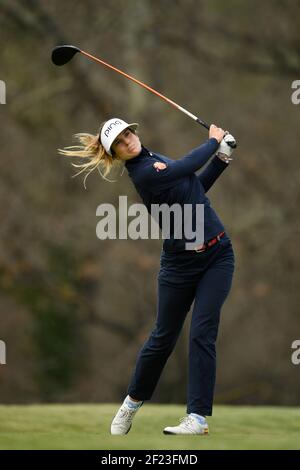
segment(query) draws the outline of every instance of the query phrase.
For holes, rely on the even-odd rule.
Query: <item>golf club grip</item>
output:
[[[197,118],[195,121],[204,127],[209,130],[210,126],[204,121],[200,120],[202,119]],[[237,147],[237,143],[233,144],[231,142],[227,142],[227,145],[232,148],[234,149]]]
[[[197,117],[197,119],[195,121],[199,124],[206,128],[208,131],[210,127],[210,125],[209,125],[204,121],[200,119]]]

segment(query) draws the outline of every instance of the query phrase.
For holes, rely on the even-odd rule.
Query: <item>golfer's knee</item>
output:
[[[175,346],[177,339],[178,335],[169,333],[170,334],[158,334],[158,333],[154,331],[151,335],[150,339],[151,349],[156,351],[157,352],[166,353],[170,353],[173,349]]]
[[[215,345],[217,337],[218,331],[218,327],[214,327],[207,329],[197,330],[197,329],[190,332],[190,342],[192,343],[196,343],[204,347],[208,347],[212,345]]]

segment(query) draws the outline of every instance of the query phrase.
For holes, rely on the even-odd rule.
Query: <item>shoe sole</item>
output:
[[[129,428],[126,432],[125,434],[115,434],[109,433],[112,435],[119,435],[119,436],[128,434],[132,426],[132,423]]]
[[[128,434],[132,426],[132,423],[129,428],[125,434],[125,435]]]
[[[186,435],[182,433],[183,434],[179,434],[169,431],[163,430],[163,433],[166,435]],[[209,430],[207,429],[202,433],[197,435],[207,435],[209,434]]]

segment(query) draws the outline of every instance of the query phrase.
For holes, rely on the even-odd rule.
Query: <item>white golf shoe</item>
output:
[[[208,424],[205,418],[199,415],[190,414],[180,420],[180,424],[178,426],[170,427],[166,427],[163,431],[164,434],[178,435],[179,434],[207,435],[209,432]]]
[[[116,414],[111,424],[111,435],[126,435],[130,430],[132,425],[132,421],[136,413],[140,408],[144,402],[137,402],[137,404],[133,406],[130,406],[130,402],[127,397],[126,398]]]

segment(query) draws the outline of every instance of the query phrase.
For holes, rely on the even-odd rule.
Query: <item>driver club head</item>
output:
[[[74,46],[70,45],[61,45],[63,46],[58,46],[53,49],[51,57],[53,63],[58,66],[61,66],[65,64],[70,61],[77,52],[81,52],[80,49]]]

